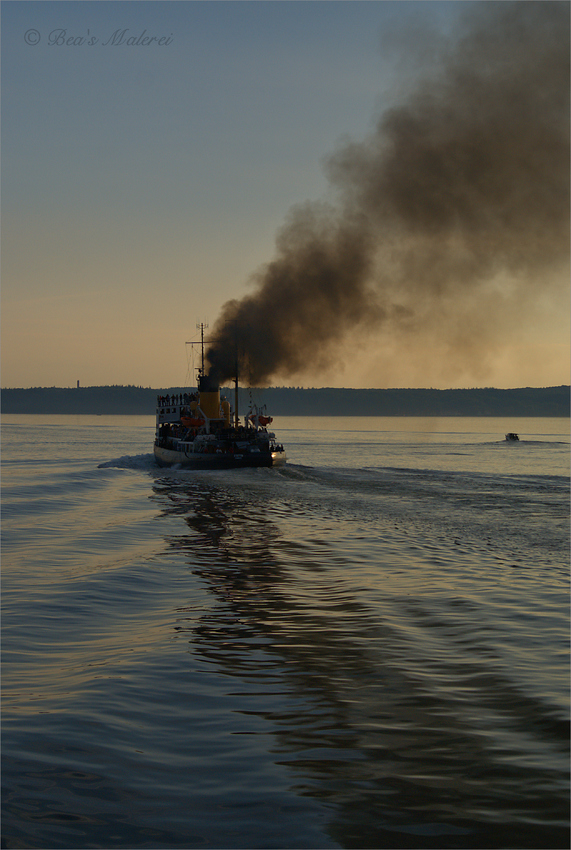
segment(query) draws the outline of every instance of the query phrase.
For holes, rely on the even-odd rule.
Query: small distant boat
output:
[[[260,410],[253,404],[244,419],[244,425],[240,424],[237,413],[238,401],[238,376],[235,383],[235,411],[231,410],[230,403],[225,399],[221,399],[219,383],[212,375],[204,374],[204,340],[202,336],[202,367],[198,371],[197,390],[173,395],[160,396],[157,400],[154,452],[155,460],[159,466],[178,466],[197,469],[228,469],[244,467],[271,467],[285,465],[287,458],[283,446],[276,441],[276,435],[266,427],[273,421],[264,409]]]
[[[517,433],[513,432],[509,432],[505,434],[505,440],[509,442],[514,442],[519,441],[519,437]]]

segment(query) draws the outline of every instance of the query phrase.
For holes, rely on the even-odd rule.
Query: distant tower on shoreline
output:
[[[81,381],[77,380],[77,389],[81,388],[80,387],[80,382]]]

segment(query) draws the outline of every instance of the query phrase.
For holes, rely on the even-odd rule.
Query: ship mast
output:
[[[205,325],[201,322],[199,326],[201,333],[201,372],[204,376],[204,333]]]
[[[234,419],[236,430],[239,426],[238,404],[239,386],[239,357],[238,336],[237,323],[234,321],[235,327],[235,376],[234,380],[235,386],[234,394],[235,398],[235,406]],[[201,366],[198,370],[200,376],[205,376],[204,334],[204,330],[208,328],[208,324],[202,323],[197,323],[196,328],[200,330],[201,360]],[[194,342],[188,342],[187,344],[191,345],[198,344]]]
[[[201,366],[197,370],[200,376],[205,374],[205,366],[204,343],[204,331],[209,327],[208,324],[202,322],[196,324],[196,328],[200,330],[201,362]],[[193,346],[199,344],[198,341],[189,341],[185,344]]]
[[[236,324],[235,347],[235,424],[236,430],[239,426],[238,407],[238,385],[239,381],[238,354],[238,341],[237,326]]]

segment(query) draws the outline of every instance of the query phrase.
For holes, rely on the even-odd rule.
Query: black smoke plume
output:
[[[416,335],[441,346],[462,362],[481,359],[490,346],[533,309],[534,298],[569,258],[569,4],[561,2],[503,2],[472,5],[455,36],[442,45],[437,65],[421,77],[399,105],[388,108],[367,140],[347,145],[328,160],[328,174],[339,201],[333,204],[311,203],[294,208],[277,238],[275,258],[253,276],[253,292],[224,305],[207,352],[209,365],[222,380],[234,376],[237,352],[243,377],[255,386],[268,382],[275,376],[289,377],[311,369],[317,372],[329,364],[332,343],[354,329],[381,337],[395,328],[412,343]]]

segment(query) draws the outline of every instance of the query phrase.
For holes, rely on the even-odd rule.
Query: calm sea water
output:
[[[7,416],[3,418],[3,771],[3,848],[568,848],[569,419],[281,419],[273,424],[291,459],[286,469],[203,472],[157,469],[152,458],[153,417]],[[507,429],[520,432],[521,443],[507,444],[502,438]]]

